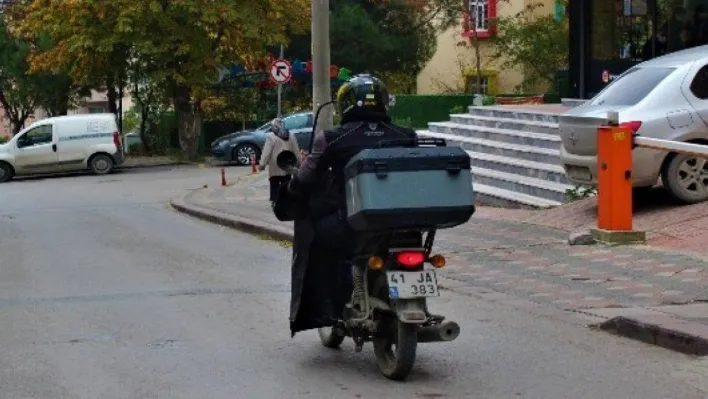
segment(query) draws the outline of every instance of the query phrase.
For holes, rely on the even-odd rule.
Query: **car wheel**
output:
[[[105,154],[95,154],[89,161],[89,167],[92,172],[97,175],[104,175],[110,173],[113,169],[114,165],[114,161],[109,155]]]
[[[14,174],[12,169],[10,165],[4,162],[0,162],[0,183],[3,183],[8,181],[12,179]]]
[[[234,148],[232,158],[240,165],[249,165],[253,156],[256,158],[256,163],[259,159],[260,153],[260,149],[256,146],[252,144],[246,143],[245,144],[241,144]]]
[[[664,186],[673,197],[686,204],[691,204],[705,201],[708,197],[708,159],[698,157],[691,155],[674,154],[669,155],[670,159],[665,164],[662,174],[662,181]]]

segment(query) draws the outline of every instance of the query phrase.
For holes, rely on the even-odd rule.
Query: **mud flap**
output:
[[[398,299],[392,301],[392,306],[397,315],[398,319],[403,323],[412,324],[419,324],[427,322],[426,303],[426,298],[414,298],[412,299]]]

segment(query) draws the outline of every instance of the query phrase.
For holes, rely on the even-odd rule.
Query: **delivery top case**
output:
[[[449,228],[468,222],[475,210],[471,171],[471,161],[468,154],[459,147],[415,147],[413,148],[384,148],[363,150],[352,158],[345,168],[347,215],[348,221],[354,230],[360,231],[438,228]]]

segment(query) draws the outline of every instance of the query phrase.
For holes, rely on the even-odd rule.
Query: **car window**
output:
[[[697,98],[702,99],[708,99],[708,65],[701,68],[697,73],[690,85],[690,90]]]
[[[309,118],[309,114],[300,114],[284,118],[284,127],[289,130],[306,128],[310,125],[308,124]]]
[[[28,131],[20,137],[18,138],[17,143],[19,148],[35,146],[39,145],[52,143],[53,139],[52,130],[52,125],[43,125],[32,129]]]
[[[594,98],[589,105],[634,105],[643,99],[660,83],[676,69],[674,68],[632,68],[611,83]]]

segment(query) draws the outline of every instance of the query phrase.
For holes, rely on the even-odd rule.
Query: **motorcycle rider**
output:
[[[383,82],[378,78],[365,74],[352,77],[342,85],[337,94],[336,104],[341,120],[341,125],[329,130],[316,132],[313,148],[287,186],[288,195],[295,197],[309,196],[309,220],[311,231],[300,233],[296,221],[293,261],[293,294],[291,306],[291,330],[293,335],[299,331],[333,325],[340,318],[344,305],[348,299],[345,284],[351,277],[351,262],[357,239],[346,219],[346,207],[344,169],[349,159],[363,150],[377,147],[380,142],[386,140],[401,140],[413,143],[417,136],[414,130],[393,124],[388,114],[389,106],[389,94]]]

